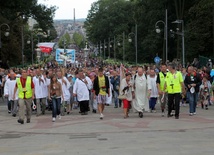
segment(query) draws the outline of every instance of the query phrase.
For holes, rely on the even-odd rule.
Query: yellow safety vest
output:
[[[165,82],[165,78],[166,78],[162,72],[159,73],[160,83],[160,90],[162,91],[166,91],[164,90]]]
[[[176,72],[177,73],[173,74],[170,72],[167,73],[165,81],[167,86],[167,91],[169,94],[180,93],[181,93],[181,82],[183,82],[183,80],[182,75],[180,71],[176,71]]]
[[[29,76],[27,76],[25,87],[26,88],[23,88],[21,82],[20,78],[18,78],[16,79],[18,88],[19,89],[18,96],[19,98],[24,99],[24,97],[27,99],[32,97],[33,93],[31,86],[31,77]]]

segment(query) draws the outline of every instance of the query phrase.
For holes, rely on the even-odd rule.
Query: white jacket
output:
[[[10,100],[8,101],[13,100],[14,90],[14,89],[16,85],[16,80],[17,79],[13,80],[8,79],[5,83],[4,90],[4,96],[7,95],[8,95],[8,100]],[[18,91],[16,91],[15,101],[16,100],[18,100]]]

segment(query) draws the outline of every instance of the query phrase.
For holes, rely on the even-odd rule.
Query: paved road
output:
[[[144,118],[139,118],[136,113],[131,113],[129,119],[123,119],[122,108],[114,109],[112,105],[105,109],[105,115],[104,120],[99,120],[99,115],[90,113],[86,116],[82,116],[78,114],[78,110],[73,111],[73,113],[69,115],[63,116],[61,120],[57,120],[53,124],[50,112],[43,116],[37,117],[33,113],[31,123],[22,125],[17,123],[17,119],[7,113],[7,107],[0,102],[0,155],[57,155],[61,154],[66,155],[135,155],[199,155],[214,155],[214,106],[211,106],[208,111],[197,108],[197,115],[193,116],[187,115],[188,107],[181,107],[181,113],[179,121],[173,118],[161,117],[160,110],[155,113],[148,113],[144,114]]]

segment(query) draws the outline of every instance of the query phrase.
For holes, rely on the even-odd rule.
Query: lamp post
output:
[[[87,44],[88,45],[87,41],[85,44],[84,52],[85,62],[85,68],[87,65],[86,61],[87,62],[88,51],[89,51]]]
[[[165,45],[166,47],[165,48],[166,62],[168,59],[168,19],[167,10],[166,8],[165,15],[165,22],[161,20],[157,21],[155,25],[156,33],[160,33],[161,31],[158,25],[159,23],[163,23],[164,25],[164,33]]]
[[[31,38],[33,37],[27,34],[24,35],[23,32],[23,25],[21,31],[22,29],[22,65],[24,68],[24,44],[25,46],[24,41],[24,39],[27,35],[28,37],[27,44],[29,44],[33,41],[31,39],[31,42],[29,38]]]
[[[107,49],[106,45],[105,38],[104,41],[104,61],[105,59],[106,53],[105,52],[106,47]]]
[[[5,33],[4,34],[6,37],[10,35],[9,34],[10,28],[8,24],[4,23],[0,25],[0,50],[2,48],[1,35],[1,30],[3,26],[6,26],[7,28]]]
[[[184,32],[184,21],[182,20],[177,20],[171,23],[179,24],[182,24],[182,31],[180,32],[175,32],[172,30],[170,30],[170,32],[178,35],[182,36],[182,59],[183,67],[185,67],[185,40],[184,42],[185,37]]]
[[[32,65],[33,65],[34,59],[34,49],[35,51],[34,46],[34,41],[38,41],[37,42],[39,41],[37,39],[33,39],[33,34],[31,32],[31,48],[32,54],[31,52],[32,56],[31,54],[32,61]]]
[[[41,50],[42,49],[39,48],[35,49],[37,53],[37,58],[38,64],[40,61],[40,56],[41,58],[40,54],[41,56]]]
[[[133,35],[134,35],[135,39],[135,57],[136,55],[135,62],[136,66],[137,64],[138,60],[137,62],[138,56],[137,43],[137,24],[135,24],[135,33],[131,32],[132,33],[129,33],[128,37],[128,41],[131,42],[132,42],[132,40],[130,36]]]
[[[37,34],[36,34],[38,38],[38,45],[40,43],[40,39],[41,37],[47,38],[48,35],[45,32],[43,32],[43,30],[40,28],[37,29]],[[41,53],[41,56],[40,56],[42,59],[43,60],[43,57],[44,56],[43,53]],[[41,52],[43,52],[41,51]]]
[[[108,53],[109,57],[108,55],[109,60],[110,58],[111,54],[110,56],[110,51],[112,47],[111,43],[114,43],[114,40],[111,41],[109,37],[108,42],[108,49],[109,55]],[[114,46],[114,50],[115,52],[115,48]],[[115,44],[114,45],[115,47]],[[114,58],[115,60],[115,57]]]
[[[124,64],[125,54],[125,32],[123,32],[122,36],[123,40],[122,38],[123,50],[123,55],[122,53],[123,57],[123,62]],[[120,46],[121,45],[120,42],[122,40],[118,39],[120,40],[114,39],[114,42],[117,41],[118,41],[117,45]],[[114,43],[114,44],[115,44],[116,43]]]
[[[9,34],[10,28],[8,24],[4,23],[0,25],[0,50],[2,48],[1,35],[1,30],[3,26],[6,26],[7,28],[4,34],[6,37],[10,35]],[[1,53],[1,57],[2,59],[2,55]]]

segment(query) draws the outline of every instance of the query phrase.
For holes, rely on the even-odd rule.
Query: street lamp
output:
[[[10,28],[8,24],[4,23],[0,25],[0,50],[2,48],[1,35],[1,30],[3,26],[6,26],[7,28],[4,34],[6,37],[10,35],[9,34]],[[1,57],[2,59],[2,56]]]
[[[39,64],[40,61],[41,53],[41,49],[39,47],[35,49],[37,53],[37,60]]]
[[[3,26],[6,26],[7,28],[4,34],[6,37],[10,35],[9,34],[10,28],[8,24],[4,23],[0,25],[0,49],[2,47],[1,38],[1,30]]]
[[[185,40],[184,36],[185,38],[184,31],[184,21],[182,20],[177,20],[171,23],[178,24],[182,24],[182,32],[175,32],[172,30],[170,30],[171,33],[176,34],[182,36],[182,59],[183,67],[185,67],[185,45],[184,38]]]
[[[137,66],[138,53],[137,46],[137,24],[135,24],[135,33],[132,32],[128,34],[128,41],[131,42],[132,42],[132,40],[130,36],[133,35],[134,35],[135,39],[135,55],[136,57],[135,62]]]
[[[123,41],[122,45],[123,43],[123,62],[124,64],[125,56],[125,33],[124,31],[122,35],[123,36],[122,43]],[[122,41],[120,39],[116,41],[118,41],[118,42],[117,45],[120,46],[121,44],[119,41]]]
[[[86,63],[89,49],[88,48],[88,43],[86,41],[84,51],[85,62],[85,66],[86,68]]]
[[[155,25],[156,33],[160,33],[161,31],[158,25],[159,23],[163,23],[165,28],[164,29],[164,34],[165,44],[166,48],[165,46],[166,61],[168,60],[168,21],[167,8],[165,11],[165,22],[161,20],[157,21]]]
[[[24,38],[27,36],[28,37],[27,44],[30,44],[31,41],[28,39],[32,37],[31,36],[27,34],[24,35],[23,33],[23,29],[22,30],[22,67],[24,67],[24,44],[25,46],[24,42]],[[21,27],[23,28],[23,26]]]
[[[106,47],[107,49],[106,43],[104,38],[104,61],[105,59],[106,53],[105,52]]]

